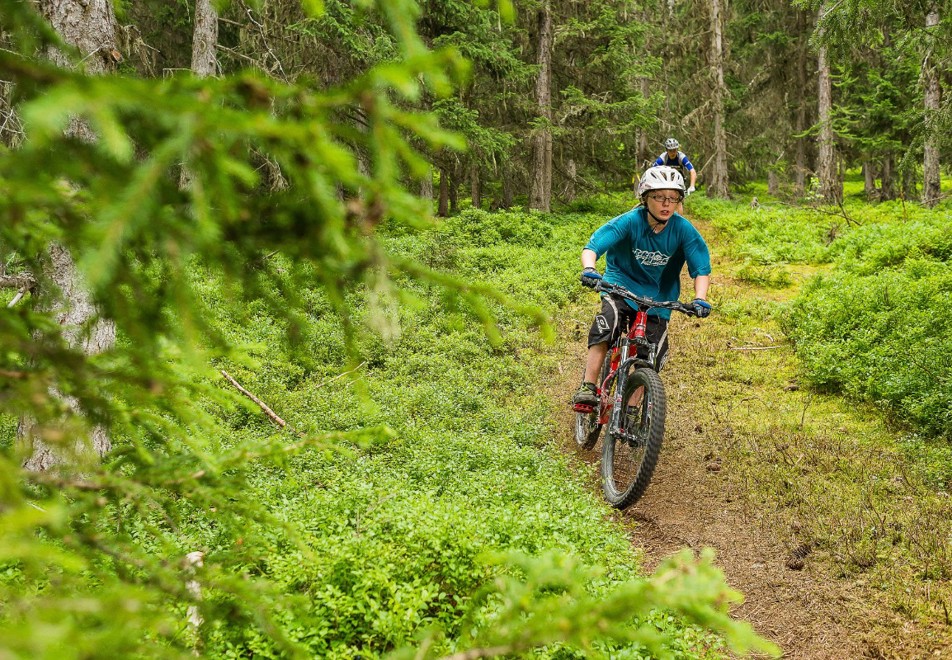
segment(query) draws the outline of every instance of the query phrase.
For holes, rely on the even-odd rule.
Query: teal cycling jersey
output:
[[[655,233],[648,224],[646,207],[639,206],[611,220],[594,232],[585,247],[600,256],[606,255],[606,267],[603,277],[607,282],[622,286],[636,294],[658,301],[678,301],[680,294],[680,273],[686,263],[691,279],[711,273],[710,252],[704,239],[690,221],[675,212],[661,232]],[[671,314],[671,310],[653,309],[649,313],[667,319]]]

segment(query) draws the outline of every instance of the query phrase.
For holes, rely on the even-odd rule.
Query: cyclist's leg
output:
[[[588,345],[589,349],[585,372],[585,381],[595,383],[599,375],[608,348],[617,338],[621,332],[626,330],[632,315],[632,311],[625,301],[614,296],[608,295],[602,297],[600,310],[593,320],[588,337]]]
[[[602,308],[593,320],[588,337],[588,351],[583,382],[579,390],[573,398],[573,403],[582,403],[591,404],[595,397],[594,390],[602,384],[597,382],[609,347],[617,337],[620,330],[627,327],[629,316],[626,310],[627,304],[622,300],[609,296],[602,296]]]
[[[597,381],[600,374],[601,368],[608,350],[608,341],[589,346],[586,362],[584,381],[598,385]]]

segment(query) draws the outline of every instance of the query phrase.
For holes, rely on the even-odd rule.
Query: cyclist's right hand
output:
[[[696,316],[700,318],[705,318],[711,314],[712,306],[706,300],[699,298],[695,298],[690,305],[693,309]]]
[[[585,267],[581,273],[580,280],[583,285],[589,287],[594,288],[602,278],[602,277],[594,267]]]

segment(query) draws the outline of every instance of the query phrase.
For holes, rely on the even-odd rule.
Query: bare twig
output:
[[[735,347],[731,346],[727,347],[731,350],[744,351],[751,351],[770,350],[782,348],[782,346],[749,346]]]
[[[217,49],[222,50],[234,56],[248,61],[254,64],[258,65],[258,61],[234,49],[230,48],[219,43],[215,45]]]
[[[282,418],[275,413],[272,409],[253,394],[244,388],[229,374],[224,369],[219,372],[237,389],[261,408],[265,414],[281,428],[287,428],[293,431]]]
[[[353,373],[357,371],[366,365],[366,361],[364,361],[351,370],[337,375],[317,385],[314,389],[319,389],[330,383],[347,375]]]
[[[286,82],[289,80],[279,57],[274,52],[268,42],[267,35],[267,31],[262,23],[255,19],[253,12],[251,7],[245,6],[246,14],[251,22],[257,27],[260,34],[262,44],[275,63],[280,74],[281,79]],[[273,70],[268,72],[273,73]]]
[[[796,209],[807,209],[815,211],[822,214],[843,218],[850,224],[858,226],[862,224],[847,214],[843,206],[842,202],[838,201],[840,211],[833,211],[807,204],[796,204],[780,201],[776,201],[771,203]]]
[[[860,223],[849,216],[846,211],[842,199],[837,198],[837,202],[841,212],[842,217],[846,220],[849,225],[860,226]]]
[[[799,427],[799,430],[802,430],[804,427],[806,414],[809,407],[812,402],[813,396],[811,393],[807,398],[807,400],[804,406]]]
[[[948,376],[937,373],[931,369],[930,369],[928,365],[924,363],[915,356],[908,356],[914,364],[925,372],[931,377],[937,381],[944,382],[948,380]]]

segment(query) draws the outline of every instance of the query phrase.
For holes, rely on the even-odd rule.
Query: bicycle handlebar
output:
[[[698,316],[693,307],[677,301],[667,301],[661,302],[637,295],[619,285],[612,284],[600,279],[590,284],[585,285],[599,292],[614,294],[631,301],[635,303],[641,308],[662,308],[680,312],[690,316]]]

